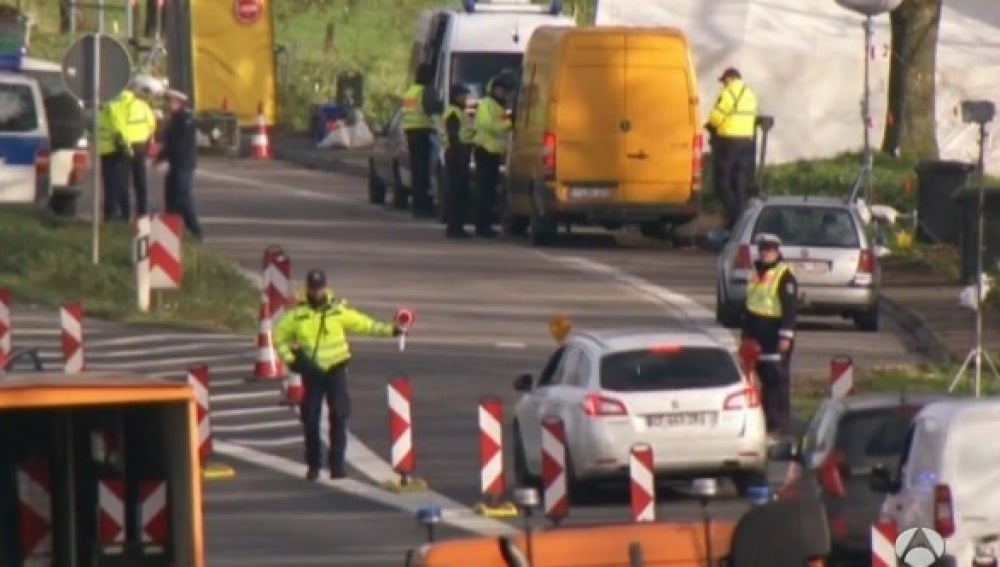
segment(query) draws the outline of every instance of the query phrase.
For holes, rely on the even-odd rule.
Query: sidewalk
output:
[[[883,307],[885,314],[895,321],[905,334],[904,340],[911,351],[921,353],[934,363],[962,362],[972,348],[974,337],[974,312],[959,305],[960,287],[957,283],[931,273],[921,266],[908,266],[888,258],[885,262],[883,277]],[[273,136],[274,158],[305,167],[366,177],[368,173],[368,159],[371,149],[345,150],[319,149],[303,136],[280,134]],[[1000,313],[987,312],[984,317],[983,345],[1000,345]],[[708,220],[701,222],[694,223],[708,230],[716,224]]]

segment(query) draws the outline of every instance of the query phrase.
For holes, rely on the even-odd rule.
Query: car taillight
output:
[[[955,533],[954,512],[951,492],[949,485],[939,484],[934,487],[934,530],[942,536],[946,538],[951,536]]]
[[[76,151],[72,157],[72,165],[69,182],[70,185],[78,185],[85,182],[89,168],[89,157],[87,152],[83,151]]]
[[[50,150],[47,148],[42,148],[37,153],[35,159],[35,168],[36,176],[43,177],[48,176],[50,171]]]
[[[872,274],[874,271],[875,256],[871,250],[865,249],[860,251],[857,269],[857,273],[864,274]]]
[[[820,484],[824,491],[831,496],[837,498],[844,498],[846,494],[840,469],[844,459],[843,454],[838,450],[833,450],[824,458],[817,471]]]
[[[546,132],[543,137],[543,144],[542,163],[545,175],[550,178],[555,175],[556,165],[556,161],[557,135],[551,132]]]
[[[692,154],[692,190],[696,191],[701,189],[702,182],[703,154],[703,135],[699,133],[694,136]]]
[[[741,245],[737,251],[734,260],[734,268],[739,269],[752,269],[752,259],[749,245]]]
[[[724,400],[723,410],[739,410],[760,407],[761,403],[761,396],[759,390],[756,386],[751,386],[730,395]]]
[[[586,396],[583,403],[583,410],[586,415],[592,417],[621,416],[628,415],[625,406],[617,400],[595,393],[591,393]]]

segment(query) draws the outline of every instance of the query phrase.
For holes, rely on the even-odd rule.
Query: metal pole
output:
[[[65,437],[65,444],[67,460],[66,470],[67,480],[66,485],[68,520],[68,536],[67,547],[69,563],[67,567],[76,567],[77,563],[76,502],[76,487],[74,430],[71,412],[66,410],[63,430]]]
[[[100,265],[100,232],[102,220],[102,209],[101,205],[102,199],[100,163],[100,154],[98,149],[100,113],[99,102],[100,74],[100,45],[101,33],[94,34],[93,55],[93,62],[92,93],[90,103],[92,114],[91,119],[92,139],[91,148],[92,162],[93,207],[92,230],[92,261],[94,265]]]
[[[98,0],[98,32],[103,33],[105,26],[105,11],[104,7],[105,3],[104,0]]]
[[[133,39],[134,35],[134,23],[133,19],[135,6],[135,0],[128,0],[125,8],[126,18],[126,35],[129,39]]]
[[[871,142],[871,91],[870,84],[871,62],[871,54],[873,47],[873,20],[871,16],[867,16],[864,23],[865,41],[864,88],[863,103],[864,139],[864,152],[863,179],[866,203],[871,204],[873,157]]]
[[[977,166],[978,186],[978,212],[977,245],[976,295],[975,353],[975,397],[981,397],[981,382],[983,358],[982,335],[983,327],[982,309],[983,285],[984,214],[984,205],[985,181],[984,176],[985,162],[986,122],[979,124],[979,153]]]

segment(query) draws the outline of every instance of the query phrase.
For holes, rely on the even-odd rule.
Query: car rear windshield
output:
[[[28,85],[13,83],[0,84],[0,132],[7,133],[16,133],[29,132],[38,128],[38,117],[35,106],[35,102],[32,89]]]
[[[762,210],[753,231],[753,238],[762,233],[775,234],[781,238],[784,245],[811,247],[856,248],[860,247],[859,237],[853,216],[848,209],[836,207],[770,205]]]
[[[685,347],[680,349],[662,348],[624,351],[604,356],[601,361],[601,388],[607,390],[621,392],[680,390],[728,386],[741,380],[741,376],[731,356],[722,349],[706,347]]]
[[[471,91],[474,98],[482,98],[486,93],[486,87],[490,80],[502,74],[510,80],[518,82],[523,59],[523,55],[519,53],[464,52],[453,55],[452,64],[451,83],[465,85]],[[510,93],[517,93],[517,84],[511,86]]]
[[[874,462],[888,464],[896,462],[904,449],[908,432],[914,416],[920,407],[914,406],[895,406],[891,407],[851,412],[841,418],[837,431],[836,446],[845,456],[850,467],[865,467]]]

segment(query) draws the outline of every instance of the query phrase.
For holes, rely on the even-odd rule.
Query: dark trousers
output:
[[[148,214],[148,193],[147,170],[146,161],[148,153],[148,144],[144,143],[132,144],[133,155],[129,160],[129,167],[131,175],[136,205],[136,216],[142,216]]]
[[[712,141],[714,184],[715,190],[725,210],[727,227],[731,229],[739,218],[745,208],[748,198],[748,189],[753,175],[755,144],[753,138],[735,138],[717,137]]]
[[[499,178],[499,170],[503,156],[491,153],[478,145],[475,149],[477,200],[476,198],[476,232],[488,232],[492,230],[493,215]]]
[[[128,191],[127,170],[128,158],[126,154],[118,152],[101,155],[100,161],[103,191],[103,211],[105,220],[128,220],[130,216],[130,208]]]
[[[328,458],[330,471],[344,473],[345,458],[347,443],[347,421],[350,415],[351,403],[347,385],[347,364],[340,364],[325,372],[310,372],[302,375],[305,395],[300,408],[305,440],[305,459],[308,466],[313,469],[320,469],[321,453],[320,422],[324,400],[328,406],[330,447]]]
[[[164,199],[165,209],[168,214],[176,214],[181,216],[188,231],[193,237],[200,240],[202,236],[202,231],[195,211],[192,190],[194,170],[190,168],[177,168],[171,165],[165,179]]]
[[[470,189],[470,151],[468,147],[452,147],[447,150],[445,156],[448,179],[448,195],[446,200],[447,228],[448,233],[458,233],[463,231],[467,215]]]
[[[414,214],[422,214],[430,211],[431,205],[429,193],[431,173],[430,168],[432,145],[431,140],[432,130],[428,129],[406,130],[406,135],[410,161],[412,199],[411,208]]]
[[[760,361],[756,368],[761,384],[763,408],[768,432],[780,435],[790,435],[791,418],[790,369],[791,352],[783,355],[781,361]]]

